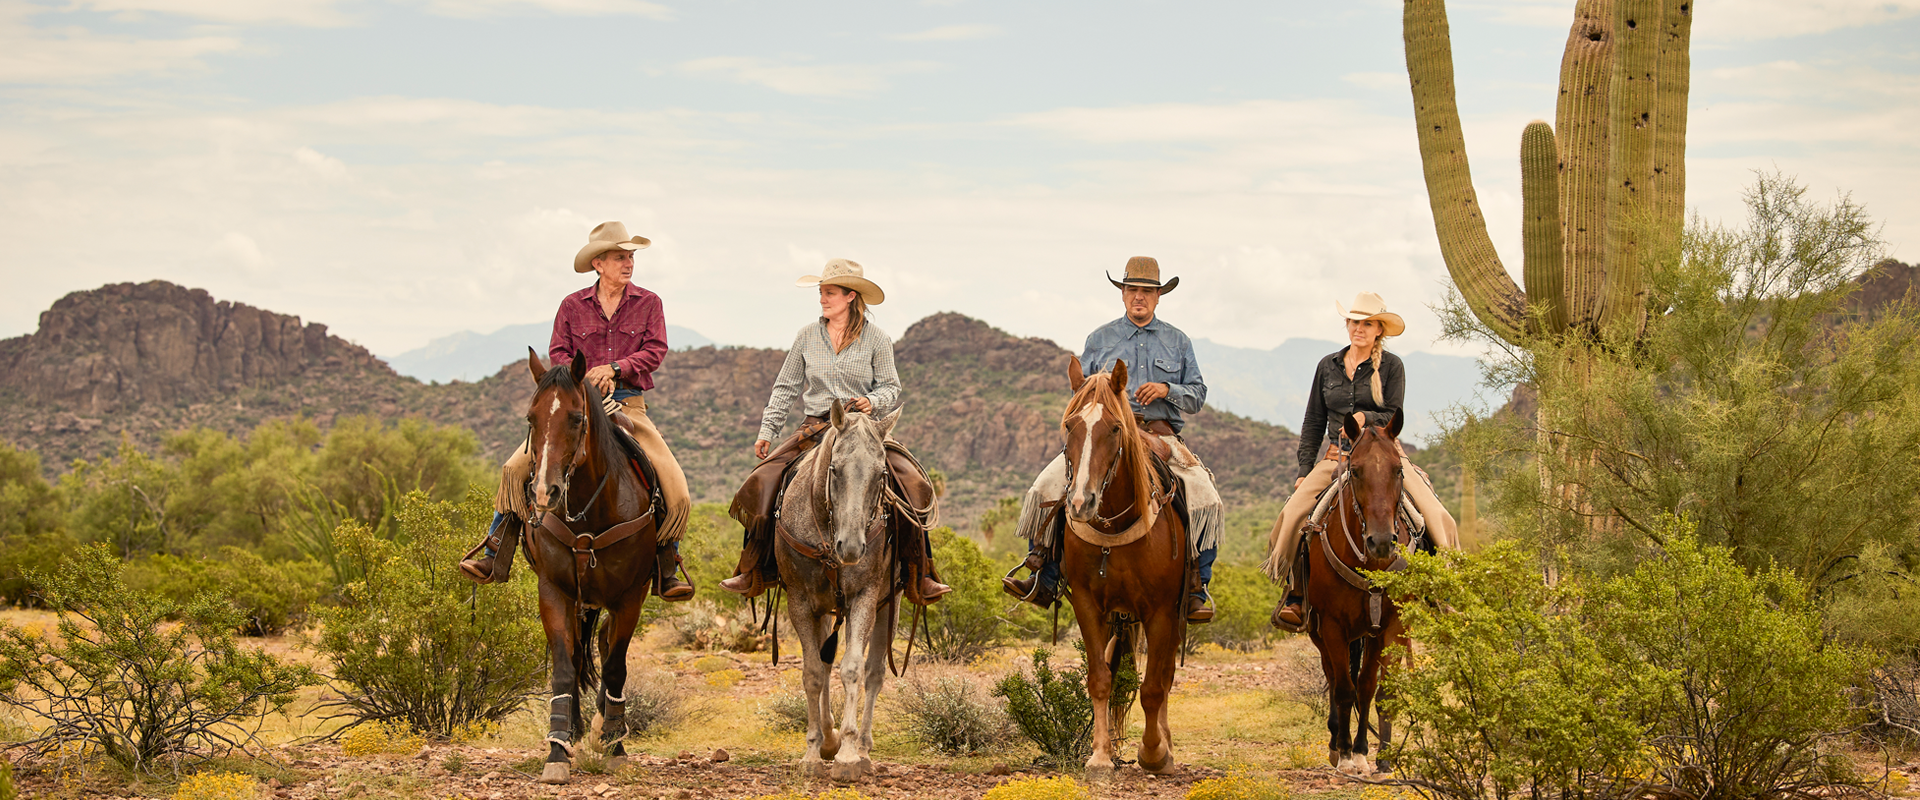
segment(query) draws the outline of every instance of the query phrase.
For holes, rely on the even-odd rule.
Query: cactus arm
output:
[[[1443,259],[1457,288],[1479,320],[1503,339],[1518,343],[1526,334],[1526,297],[1505,270],[1492,243],[1472,183],[1455,97],[1452,55],[1444,0],[1405,0],[1403,19],[1405,45],[1424,175]]]
[[[1657,77],[1661,47],[1663,0],[1617,0],[1615,24],[1615,68],[1612,80],[1609,144],[1612,152],[1609,168],[1608,201],[1609,213],[1606,294],[1602,312],[1609,324],[1617,323],[1637,337],[1646,319],[1646,284],[1643,260],[1653,252],[1644,244],[1653,231],[1655,140],[1659,120],[1655,114],[1658,91]]]
[[[1567,318],[1563,281],[1563,252],[1558,183],[1558,161],[1553,130],[1546,122],[1537,120],[1528,124],[1522,134],[1520,151],[1523,213],[1522,234],[1524,261],[1523,273],[1526,296],[1534,306],[1541,307],[1541,322],[1548,333],[1565,331]]]
[[[1569,327],[1591,333],[1598,327],[1605,288],[1607,235],[1607,187],[1610,176],[1609,117],[1614,50],[1613,25],[1613,0],[1579,0],[1563,59],[1555,127],[1560,166],[1559,186],[1564,248],[1563,274]]]
[[[1662,34],[1660,51],[1658,92],[1655,109],[1654,174],[1655,192],[1653,209],[1655,242],[1663,259],[1654,263],[1656,267],[1677,256],[1685,224],[1686,154],[1686,134],[1690,85],[1690,36],[1693,0],[1663,0]]]

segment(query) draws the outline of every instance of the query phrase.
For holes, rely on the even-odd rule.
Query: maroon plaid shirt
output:
[[[620,383],[639,390],[651,390],[654,386],[652,374],[660,365],[669,349],[662,302],[657,294],[630,283],[625,290],[625,295],[611,319],[605,317],[596,295],[597,283],[567,296],[560,304],[555,320],[549,350],[549,358],[555,366],[571,363],[575,352],[581,353],[589,367],[618,362],[620,369]]]

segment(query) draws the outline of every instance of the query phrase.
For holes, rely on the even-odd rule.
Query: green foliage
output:
[[[1266,646],[1275,632],[1268,621],[1271,613],[1284,595],[1284,586],[1271,580],[1255,565],[1216,563],[1210,590],[1217,611],[1214,620],[1208,624],[1189,626],[1188,631],[1189,638],[1197,643],[1211,642],[1230,649],[1250,651]]]
[[[973,541],[942,525],[928,532],[942,580],[956,590],[927,608],[924,623],[927,652],[936,658],[959,662],[970,662],[1003,643],[1029,620],[1012,621],[1002,614],[1009,603],[1000,588],[1000,579],[1004,571],[990,562]],[[902,604],[900,630],[909,630],[914,609],[910,604]]]
[[[1083,671],[1072,669],[1052,670],[1047,649],[1036,648],[1032,655],[1033,668],[1031,676],[1019,670],[1004,676],[992,693],[1007,700],[1007,712],[1022,735],[1037,746],[1056,766],[1067,766],[1084,762],[1091,753],[1093,713]]]
[[[1446,797],[1574,794],[1597,798],[1637,796],[1648,783],[1673,786],[1678,793],[1709,800],[1816,794],[1840,780],[1825,754],[1855,719],[1848,690],[1872,665],[1862,650],[1826,642],[1802,584],[1783,568],[1748,575],[1725,549],[1698,545],[1684,521],[1658,520],[1667,548],[1627,574],[1601,582],[1568,577],[1549,587],[1529,554],[1507,541],[1477,555],[1446,553],[1439,559],[1416,557],[1409,571],[1384,578],[1392,591],[1432,599],[1447,613],[1421,602],[1401,606],[1418,647],[1411,668],[1388,673],[1392,710],[1411,724],[1394,757],[1403,770]]]
[[[284,557],[293,554],[279,535],[293,507],[289,498],[302,481],[302,468],[312,463],[311,451],[323,441],[320,431],[308,420],[264,422],[241,439],[211,429],[195,429],[168,436],[163,453],[174,458],[173,485],[168,502],[168,519],[178,541],[176,552],[211,555],[228,546],[267,551],[270,557]]]
[[[233,633],[242,624],[238,612],[218,597],[203,594],[184,607],[166,599],[130,589],[122,579],[118,558],[102,544],[80,550],[61,572],[34,576],[50,606],[61,613],[54,637],[0,623],[0,702],[49,721],[50,728],[31,744],[43,755],[63,746],[95,746],[124,768],[147,773],[162,766],[160,762],[217,746],[238,747],[253,741],[248,722],[288,707],[296,690],[321,682],[311,670],[235,644]],[[163,620],[178,617],[183,624],[164,627]]]
[[[304,621],[309,609],[329,586],[324,568],[312,560],[270,563],[252,551],[230,546],[221,548],[216,560],[157,555],[127,563],[126,580],[133,588],[158,594],[184,606],[193,597],[208,593],[223,597],[237,608],[244,621],[240,634],[260,636],[276,635]]]
[[[680,548],[684,568],[697,584],[705,587],[732,575],[740,555],[742,540],[742,527],[727,515],[727,506],[719,503],[699,503],[692,508]],[[725,612],[746,609],[748,603],[740,596],[724,591],[708,591],[703,588],[699,595]]]
[[[476,489],[461,504],[432,500],[420,492],[409,493],[400,504],[397,540],[382,538],[361,522],[344,523],[336,534],[344,559],[351,559],[366,578],[343,588],[341,606],[320,612],[323,629],[317,646],[335,665],[334,676],[342,685],[344,710],[364,720],[393,720],[423,732],[445,737],[469,722],[500,720],[512,714],[543,683],[548,660],[538,616],[535,578],[528,569],[516,570],[510,582],[477,590],[453,566],[484,530],[492,515],[492,499]]]
[[[808,723],[806,698],[802,694],[794,692],[783,692],[769,696],[767,700],[756,709],[757,714],[768,728],[777,732],[798,732],[807,730]]]
[[[711,710],[698,704],[690,693],[679,690],[672,673],[644,672],[630,672],[626,686],[625,718],[630,737],[643,738],[661,735],[690,724],[705,721],[712,716]]]
[[[25,577],[29,571],[51,572],[74,547],[64,528],[62,500],[52,486],[41,476],[39,459],[34,453],[17,449],[5,442],[0,442],[0,604],[27,605],[32,602],[33,588]]]
[[[78,459],[60,480],[61,489],[69,503],[67,522],[70,531],[83,542],[107,544],[124,559],[139,554],[170,551],[175,544],[167,520],[167,499],[177,483],[167,465],[137,448],[124,436],[115,455],[93,463]]]
[[[1089,789],[1067,775],[1047,778],[1018,778],[1006,781],[988,790],[983,796],[983,800],[1091,800],[1092,795]]]
[[[13,778],[13,768],[12,763],[0,758],[0,800],[17,800],[17,792]]]
[[[1004,710],[964,674],[951,674],[929,677],[922,673],[916,673],[897,683],[889,697],[903,719],[909,736],[934,752],[955,755],[968,755],[992,749],[1006,742],[1012,734],[1011,721]]]

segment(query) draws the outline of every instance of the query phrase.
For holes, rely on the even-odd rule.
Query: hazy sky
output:
[[[334,332],[388,355],[452,332],[549,319],[561,294],[587,284],[569,265],[592,225],[617,218],[656,242],[639,256],[636,281],[663,294],[670,320],[725,343],[783,347],[816,306],[791,280],[834,256],[856,259],[889,291],[877,321],[895,333],[925,314],[952,309],[1073,346],[1120,307],[1100,274],[1144,253],[1183,281],[1161,312],[1196,337],[1265,348],[1291,336],[1338,337],[1330,301],[1373,289],[1410,320],[1401,349],[1437,349],[1431,312],[1445,279],[1419,170],[1396,0],[1197,2],[693,2],[626,0],[0,0],[0,270],[0,337],[32,331],[39,311],[70,291],[158,277],[332,326]],[[1695,25],[1688,203],[1708,218],[1736,220],[1752,169],[1783,169],[1826,198],[1847,190],[1883,222],[1894,257],[1920,256],[1920,0],[1701,0]],[[1550,117],[1572,0],[1492,0],[1451,4],[1454,45],[1475,179],[1506,262],[1519,269],[1517,139],[1527,120]]]

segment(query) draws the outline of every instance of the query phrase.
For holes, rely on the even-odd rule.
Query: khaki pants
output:
[[[623,401],[605,400],[608,414],[620,414],[631,426],[634,436],[659,478],[666,514],[657,527],[658,542],[678,541],[684,534],[691,510],[690,490],[682,469],[647,414],[644,397],[636,395]],[[528,516],[525,488],[531,471],[532,459],[528,444],[525,440],[504,464],[495,500],[497,512],[514,514],[523,520]]]
[[[1264,568],[1269,576],[1277,580],[1291,580],[1292,566],[1304,523],[1316,504],[1321,493],[1331,485],[1339,469],[1339,462],[1328,459],[1318,462],[1297,488],[1285,505],[1281,515],[1269,534],[1270,554]],[[1403,489],[1426,522],[1428,533],[1438,549],[1458,549],[1457,523],[1440,502],[1419,471],[1402,455]]]
[[[1168,462],[1170,469],[1183,483],[1191,525],[1188,532],[1191,556],[1216,547],[1225,530],[1224,503],[1218,492],[1212,474],[1178,436],[1160,435],[1174,453]],[[1023,498],[1022,510],[1016,530],[1016,534],[1036,544],[1050,545],[1049,531],[1042,529],[1050,508],[1066,496],[1070,477],[1067,473],[1065,454],[1060,454],[1045,466]]]

